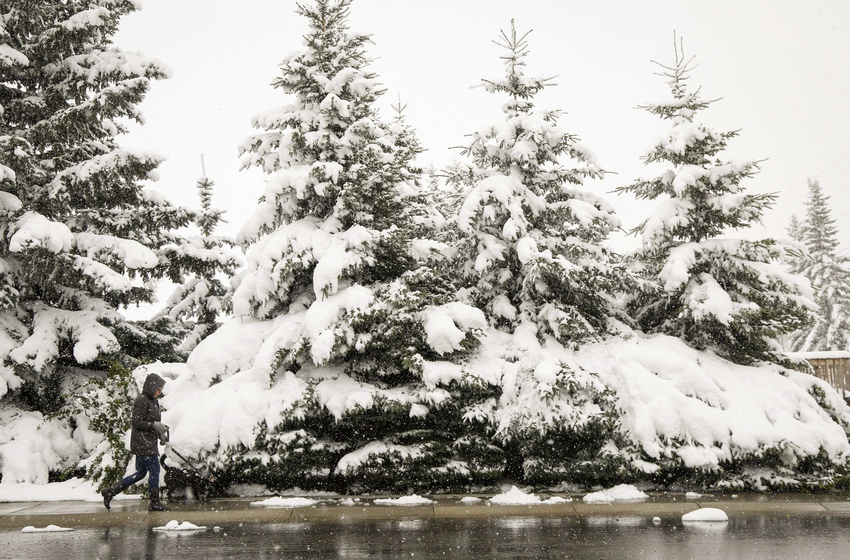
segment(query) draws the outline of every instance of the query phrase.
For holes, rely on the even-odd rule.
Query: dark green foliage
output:
[[[62,388],[62,372],[55,371],[50,374],[38,377],[28,376],[18,389],[11,391],[10,398],[25,410],[30,410],[48,413],[54,413],[60,410],[66,401]]]

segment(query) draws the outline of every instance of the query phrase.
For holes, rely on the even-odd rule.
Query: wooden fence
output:
[[[827,382],[843,396],[849,396],[844,391],[850,392],[850,358],[846,357],[804,357],[814,370],[814,374],[819,378]]]

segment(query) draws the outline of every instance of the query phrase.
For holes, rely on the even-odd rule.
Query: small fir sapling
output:
[[[213,207],[212,201],[214,182],[208,178],[202,156],[201,162],[202,174],[196,183],[200,204],[195,223],[201,235],[184,235],[163,250],[172,266],[172,279],[180,283],[167,301],[159,316],[180,324],[186,333],[179,351],[187,354],[218,328],[217,318],[231,313],[231,288],[221,279],[231,277],[242,262],[241,256],[234,250],[235,242],[226,237],[214,235],[214,231],[223,218],[224,211]]]
[[[132,372],[116,361],[111,361],[105,377],[93,376],[80,389],[69,395],[63,407],[55,416],[70,421],[76,427],[100,437],[100,441],[89,442],[91,450],[88,456],[75,466],[85,470],[85,477],[97,483],[100,489],[112,487],[123,478],[131,456],[125,441],[128,432],[131,428],[133,404],[139,393]]]

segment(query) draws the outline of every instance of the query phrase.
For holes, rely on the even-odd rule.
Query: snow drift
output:
[[[649,336],[626,330],[621,335],[571,351],[549,338],[540,345],[534,337],[489,330],[478,353],[466,364],[443,368],[452,373],[490,379],[502,388],[501,398],[488,413],[495,426],[522,423],[537,427],[541,433],[567,419],[580,424],[602,413],[592,402],[577,410],[570,410],[574,399],[554,389],[556,364],[566,364],[613,392],[625,445],[607,444],[604,455],[619,458],[630,470],[648,477],[664,468],[715,469],[737,461],[750,462],[771,453],[778,454],[779,463],[792,470],[800,459],[825,455],[829,462],[843,462],[850,451],[845,429],[850,423],[850,409],[831,387],[815,377],[773,365],[754,367],[737,365],[709,353],[696,351],[677,339],[662,335]],[[136,373],[139,379],[152,370],[171,380],[165,387],[164,419],[172,428],[172,443],[186,453],[212,459],[238,447],[249,456],[261,426],[278,426],[296,401],[307,397],[308,387],[318,380],[322,404],[336,419],[357,408],[368,408],[378,397],[419,404],[424,394],[397,388],[390,390],[351,380],[338,366],[305,367],[298,373],[275,371],[272,361],[256,358],[258,341],[240,346],[230,341],[234,320],[199,346],[188,365],[153,364]],[[452,376],[446,373],[433,377],[432,401]],[[237,363],[242,368],[211,386],[210,372],[231,372]],[[346,468],[370,455],[367,448],[358,457],[345,456]],[[516,390],[523,371],[530,373],[522,392]],[[524,398],[531,385],[542,398]],[[266,322],[267,342],[274,338],[270,322]],[[262,462],[277,461],[281,457],[262,456]],[[429,407],[421,406],[416,413],[429,415]],[[249,329],[253,334],[265,330],[258,325]],[[416,453],[415,449],[396,449],[403,453]],[[191,364],[202,364],[196,372]]]

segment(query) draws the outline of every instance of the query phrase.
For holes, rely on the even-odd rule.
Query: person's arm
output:
[[[147,399],[140,397],[138,397],[134,405],[132,419],[132,428],[140,431],[155,432],[155,422],[150,414]]]

